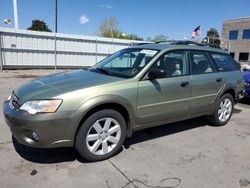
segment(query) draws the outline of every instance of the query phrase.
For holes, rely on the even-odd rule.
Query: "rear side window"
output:
[[[230,55],[224,54],[211,53],[211,56],[215,63],[219,71],[231,71],[238,70],[238,67],[236,63],[232,57]]]
[[[208,56],[207,56],[205,52],[190,52],[191,69],[191,73],[194,74],[205,74],[215,72],[215,68],[213,64],[210,60]]]

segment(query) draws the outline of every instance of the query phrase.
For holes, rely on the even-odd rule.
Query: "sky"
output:
[[[136,34],[141,37],[145,38],[154,36],[160,34],[166,35],[170,38],[174,38],[179,39],[184,37],[183,32],[187,35],[191,35],[192,30],[201,24],[201,35],[204,36],[209,28],[214,27],[221,33],[222,24],[224,20],[233,18],[250,16],[250,0],[163,0],[58,0],[58,32],[62,33],[86,35],[97,35],[99,26],[101,21],[111,16],[115,17],[118,21],[119,28],[125,33],[130,34]],[[30,26],[33,19],[43,19],[54,32],[54,14],[55,0],[17,0],[18,7],[19,29],[25,29]],[[12,0],[0,0],[0,27],[6,27],[13,28],[13,7]],[[4,24],[4,19],[11,19],[12,23],[9,25]]]

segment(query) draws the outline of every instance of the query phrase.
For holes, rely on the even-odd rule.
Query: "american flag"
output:
[[[192,32],[192,39],[195,39],[200,36],[201,32],[201,30],[200,26],[196,27]]]

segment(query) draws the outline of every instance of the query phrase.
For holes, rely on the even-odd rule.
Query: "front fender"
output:
[[[102,95],[90,99],[82,104],[76,111],[74,118],[75,118],[78,125],[77,126],[75,129],[76,130],[75,135],[83,119],[87,114],[89,111],[101,105],[105,104],[114,103],[123,106],[126,110],[128,112],[130,121],[128,125],[127,135],[130,136],[132,135],[132,130],[135,120],[135,115],[134,109],[131,103],[126,99],[120,96],[114,95]]]

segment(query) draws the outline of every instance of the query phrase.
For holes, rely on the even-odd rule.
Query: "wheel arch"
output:
[[[114,95],[110,95],[106,96],[102,96],[93,98],[82,104],[77,111],[77,127],[75,133],[75,138],[76,136],[78,131],[84,121],[92,114],[100,110],[105,109],[112,109],[118,111],[124,118],[126,122],[127,126],[127,137],[131,137],[132,135],[132,128],[134,124],[135,119],[133,106],[132,105],[128,100],[122,97]]]
[[[226,93],[231,95],[233,97],[235,104],[237,101],[237,97],[236,99],[237,95],[236,97],[236,90],[235,92],[236,88],[236,85],[232,84],[227,84],[227,86],[226,84],[220,92],[218,96],[217,100],[221,98],[225,93],[226,95]]]
[[[231,88],[230,88],[226,90],[225,90],[221,96],[226,95],[224,94],[229,94],[233,97],[234,101],[235,104],[236,100],[236,96],[235,89]]]

